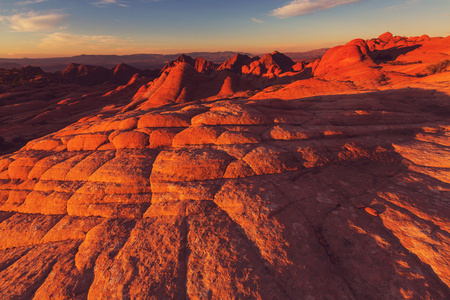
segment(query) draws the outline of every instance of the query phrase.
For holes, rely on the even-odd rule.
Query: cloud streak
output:
[[[101,36],[79,35],[70,34],[68,33],[57,32],[48,35],[40,42],[39,46],[46,48],[53,48],[57,49],[64,48],[68,49],[73,48],[99,49],[112,46],[126,45],[132,42],[132,41],[128,39],[124,40],[114,36],[107,35]]]
[[[129,37],[122,37],[111,35],[92,35],[76,34],[64,32],[54,32],[43,37],[37,45],[38,48],[43,49],[49,53],[57,53],[59,56],[62,52],[66,55],[93,54],[112,54],[116,55],[134,53],[144,53],[150,51],[151,48],[156,46],[154,44],[138,42]]]
[[[304,15],[316,12],[329,9],[338,6],[348,4],[361,1],[362,0],[294,0],[286,5],[276,9],[271,12],[271,15],[275,16],[279,18],[287,18],[297,16]]]
[[[52,30],[62,24],[67,16],[68,15],[54,12],[43,13],[41,12],[30,11],[25,13],[20,13],[8,16],[0,16],[0,21],[15,31],[22,32],[30,32],[47,31]]]
[[[129,7],[129,6],[125,1],[119,0],[99,0],[101,1],[93,2],[92,4],[98,7],[104,7],[108,5],[117,5],[123,7]]]
[[[252,21],[256,23],[264,23],[264,21],[256,18],[251,18]]]
[[[385,10],[390,11],[394,11],[398,10],[407,9],[412,7],[420,2],[422,0],[408,0],[410,1],[406,1],[401,4],[390,6],[386,7]]]
[[[33,4],[45,2],[49,1],[47,0],[28,0],[26,1],[19,1],[14,4],[22,6]]]

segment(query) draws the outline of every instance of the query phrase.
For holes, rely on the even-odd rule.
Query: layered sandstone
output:
[[[68,126],[31,141],[20,150],[0,157],[0,293],[4,299],[300,299],[448,299],[450,295],[450,163],[450,141],[448,72],[415,79],[407,84],[400,79],[364,89],[358,82],[317,75],[322,70],[366,69],[365,61],[376,64],[365,41],[356,40],[344,46],[332,49],[315,68],[316,77],[269,88],[252,96],[234,96],[242,76],[232,69],[217,70],[207,75],[188,62],[178,62],[163,72],[160,78],[144,86],[134,95],[142,82],[131,81],[127,85],[92,99],[110,99],[99,113],[98,108],[87,111],[84,117]],[[339,62],[337,53],[348,54],[349,59]],[[334,60],[338,62],[330,67],[323,63]]]
[[[0,224],[2,252],[0,279],[3,297],[82,299],[133,297],[144,298],[210,297],[219,299],[237,297],[295,299],[299,294],[322,298],[384,298],[443,299],[449,295],[448,208],[445,203],[449,193],[448,154],[449,128],[442,110],[448,110],[448,95],[413,90],[345,96],[329,96],[291,101],[273,100],[261,101],[227,100],[134,111],[107,118],[86,119],[30,143],[19,152],[3,156],[0,162],[2,220]]]

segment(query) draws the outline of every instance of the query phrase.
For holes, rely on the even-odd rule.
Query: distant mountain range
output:
[[[64,70],[68,64],[73,63],[85,65],[92,65],[101,66],[107,68],[111,68],[121,63],[124,63],[133,67],[141,69],[158,69],[164,67],[167,63],[176,59],[181,54],[170,54],[166,55],[160,54],[136,54],[134,55],[82,55],[70,57],[40,58],[24,58],[16,59],[0,58],[0,68],[18,68],[29,65],[38,67],[47,72],[54,72]],[[194,52],[185,54],[195,58],[200,56],[210,62],[221,63],[225,61],[235,54],[241,54],[253,56],[252,54],[239,52],[226,51],[222,52]],[[326,48],[305,52],[293,52],[286,54],[295,61],[300,60],[308,60],[320,58],[327,50]]]

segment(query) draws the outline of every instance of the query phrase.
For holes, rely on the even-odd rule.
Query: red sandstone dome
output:
[[[238,73],[242,72],[241,71],[243,66],[250,64],[253,61],[249,56],[240,54],[237,54],[219,66],[218,70],[221,70],[228,69]]]

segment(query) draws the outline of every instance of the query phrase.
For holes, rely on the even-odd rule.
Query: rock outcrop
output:
[[[218,70],[230,70],[236,73],[241,73],[243,67],[248,65],[252,63],[253,59],[251,58],[247,55],[240,54],[236,54],[231,58],[226,61],[219,66]]]
[[[108,82],[113,84],[122,85],[126,85],[135,75],[147,78],[157,78],[159,75],[159,70],[141,70],[125,64],[121,63],[114,67],[111,78]]]
[[[5,69],[0,67],[0,92],[3,92],[1,88],[7,87],[25,85],[31,85],[35,84],[39,85],[43,83],[51,82],[54,78],[53,74],[45,73],[41,68],[37,67],[29,66],[25,66],[27,67],[11,68]]]
[[[272,78],[280,75],[281,73],[290,71],[295,63],[291,59],[285,55],[276,51],[270,54],[267,54],[260,59],[259,60],[255,60],[251,63],[242,67],[242,73],[257,76],[264,76]]]
[[[155,80],[152,86],[148,89],[143,97],[148,99],[147,104],[151,106],[173,103],[182,103],[192,101],[193,93],[196,87],[196,81],[201,78],[201,76],[190,63],[181,63],[163,73],[159,79]]]
[[[313,70],[314,76],[330,80],[339,80],[344,81],[348,80],[362,82],[366,85],[376,83],[379,79],[382,73],[378,70],[374,68],[375,64],[369,55],[369,49],[365,41],[361,39],[356,39],[342,46],[338,46],[328,50],[324,56],[322,57]]]
[[[312,67],[313,75],[315,77],[329,81],[351,82],[356,85],[365,88],[376,88],[390,82],[411,81],[412,77],[424,76],[426,72],[424,68],[424,64],[434,63],[448,59],[450,56],[450,37],[442,38],[431,38],[425,35],[418,37],[404,37],[394,36],[388,32],[375,39],[368,40],[356,39],[344,45],[335,47],[327,51],[323,57],[315,62]]]
[[[143,109],[173,103],[181,103],[208,98],[228,96],[239,92],[263,88],[272,85],[294,80],[305,69],[301,61],[297,70],[293,70],[294,62],[288,57],[276,51],[261,58],[257,57],[251,58],[247,55],[237,54],[219,66],[200,57],[194,59],[185,55],[181,55],[174,61],[170,62],[162,69],[160,77],[146,84],[137,92],[127,110],[141,105]],[[311,73],[303,72],[300,77],[310,77]],[[280,79],[284,76],[292,78],[289,79]],[[292,70],[291,74],[287,73]]]
[[[113,68],[109,69],[99,66],[83,65],[72,63],[60,74],[61,79],[65,82],[73,83],[86,86],[93,86],[108,83],[120,85],[124,85],[128,83],[135,74],[145,77],[154,78],[158,76],[159,71],[153,70],[140,70],[125,64],[119,64]]]
[[[282,100],[225,100],[132,111],[107,118],[86,118],[62,130],[30,142],[20,151],[2,157],[0,161],[0,246],[0,287],[4,298],[68,299],[101,298],[229,298],[296,299],[299,294],[316,298],[369,299],[395,298],[444,299],[449,296],[449,209],[445,201],[448,197],[450,180],[447,161],[450,129],[442,112],[448,109],[448,95],[417,90],[310,98],[287,102]]]
[[[133,98],[133,102],[125,109],[128,110],[139,106],[142,109],[159,106],[167,104],[182,103],[213,97],[219,97],[233,94],[239,91],[247,90],[252,88],[249,82],[233,72],[229,70],[222,70],[213,72],[208,76],[199,72],[190,63],[179,63],[165,70],[159,78],[141,87]]]
[[[411,37],[394,36],[391,32],[387,32],[374,39],[366,40],[366,42],[371,52],[372,51],[383,50],[391,48],[399,48],[417,45],[423,42],[429,41],[432,39],[427,35]]]
[[[207,61],[206,59],[199,57],[198,56],[195,60],[194,68],[200,73],[208,75],[210,74],[217,69],[218,66],[215,63]]]
[[[218,68],[216,67],[218,67],[215,63],[207,61],[207,60],[201,57],[198,57],[194,59],[192,57],[182,54],[177,59],[166,64],[162,70],[161,69],[161,74],[165,73],[166,71],[171,69],[182,63],[186,63],[194,67],[194,69],[198,71],[200,73],[208,75]]]
[[[106,82],[110,80],[113,74],[113,71],[99,66],[82,65],[78,64],[72,63],[71,62],[65,70],[61,72],[62,78],[72,83],[83,85],[98,85]]]
[[[62,90],[72,89],[72,95],[47,90],[18,90],[0,96],[8,105],[0,107],[1,116],[11,114],[14,118],[0,120],[9,124],[10,131],[0,123],[1,134],[33,129],[15,124],[14,119],[27,120],[21,111],[25,108],[33,121],[32,107],[44,114],[39,117],[48,122],[44,136],[31,140],[20,150],[0,156],[0,294],[6,299],[299,299],[450,299],[450,141],[448,72],[425,77],[409,76],[407,82],[398,78],[365,87],[345,78],[371,70],[393,74],[384,68],[398,66],[375,62],[366,41],[354,40],[346,45],[331,49],[314,67],[315,77],[267,88],[260,92],[244,94],[241,58],[237,57],[224,68],[205,74],[208,64],[200,59],[193,63],[179,61],[163,71],[160,77],[137,90],[144,83],[136,75],[125,85],[106,92],[106,85],[95,87],[64,85]],[[261,60],[283,69],[276,80],[296,78],[313,66],[295,66],[276,53]],[[423,41],[422,50],[432,46],[443,56],[447,48],[441,40]],[[60,123],[51,131],[50,127],[58,115],[68,115],[73,108],[70,125]],[[49,103],[28,101],[31,93],[35,97],[57,96]],[[393,39],[387,35],[379,40]]]

